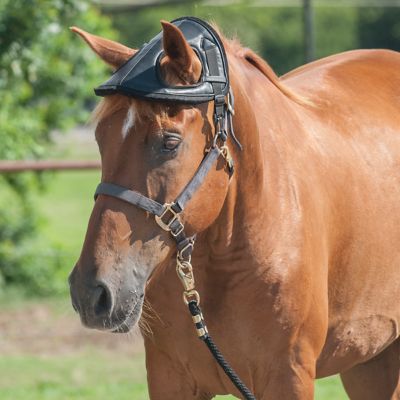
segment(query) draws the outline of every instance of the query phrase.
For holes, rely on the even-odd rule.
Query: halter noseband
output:
[[[241,150],[240,144],[234,135],[232,119],[234,112],[234,99],[229,83],[228,63],[223,45],[216,31],[205,22],[193,17],[182,17],[171,22],[181,30],[189,44],[195,51],[202,64],[202,76],[198,84],[189,86],[168,87],[160,77],[159,62],[163,54],[161,33],[146,44],[129,60],[113,74],[109,80],[94,90],[100,96],[118,93],[147,100],[155,100],[193,104],[214,101],[214,115],[215,135],[210,148],[206,153],[195,174],[179,195],[173,202],[162,204],[135,191],[112,183],[100,182],[95,193],[95,200],[100,194],[117,198],[154,215],[156,223],[164,230],[170,232],[177,245],[177,273],[184,287],[183,297],[190,310],[199,338],[205,342],[217,361],[231,380],[247,400],[255,400],[255,398],[226,362],[210,337],[199,306],[200,298],[195,286],[191,256],[194,248],[195,236],[187,237],[180,216],[188,202],[200,186],[216,161],[221,155],[225,158],[230,176],[233,174],[233,160],[225,143],[230,136]]]

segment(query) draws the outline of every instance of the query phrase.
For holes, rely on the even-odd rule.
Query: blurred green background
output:
[[[85,124],[96,102],[92,89],[106,78],[109,71],[82,42],[68,30],[69,26],[76,25],[95,34],[118,40],[131,47],[137,47],[160,31],[160,19],[170,20],[181,15],[193,15],[216,22],[228,37],[237,36],[244,46],[252,47],[267,60],[279,75],[305,63],[302,2],[293,0],[201,1],[99,1],[94,3],[82,0],[0,0],[0,160],[34,159],[99,159],[91,127]],[[66,399],[147,398],[142,347],[139,339],[124,339],[83,331],[69,307],[67,277],[79,254],[92,204],[93,191],[99,179],[99,171],[76,172],[0,174],[0,399]],[[383,48],[400,49],[400,1],[337,1],[314,1],[315,41],[316,58],[356,48]],[[317,399],[346,399],[337,377],[317,383]],[[48,352],[34,343],[45,336]]]

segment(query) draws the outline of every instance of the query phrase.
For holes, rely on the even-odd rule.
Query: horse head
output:
[[[102,182],[110,182],[131,189],[162,204],[167,203],[176,198],[195,173],[207,150],[211,148],[215,134],[213,102],[204,102],[197,105],[145,100],[116,94],[106,96],[97,109],[96,137],[102,160]],[[127,331],[140,319],[147,283],[152,275],[167,265],[176,251],[176,246],[171,236],[156,223],[154,215],[114,197],[100,194],[97,198],[91,215],[81,255],[70,277],[71,293],[74,308],[79,312],[82,322],[88,327],[119,332]],[[224,159],[220,157],[207,175],[182,214],[181,219],[188,235],[193,235],[208,228],[221,212],[228,189],[229,177]],[[168,87],[195,86],[202,76],[202,65],[197,54],[188,43],[180,29],[168,22],[162,22],[163,36],[163,55],[159,62],[160,75]],[[105,62],[117,69],[124,65],[137,51],[112,41],[89,34],[77,28],[73,28]]]

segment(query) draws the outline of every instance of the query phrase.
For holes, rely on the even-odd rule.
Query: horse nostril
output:
[[[112,306],[112,297],[107,287],[103,285],[100,285],[95,288],[93,299],[93,304],[94,314],[98,317],[104,316],[108,316],[111,314]]]

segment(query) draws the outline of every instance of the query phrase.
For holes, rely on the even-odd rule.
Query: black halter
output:
[[[100,182],[95,193],[95,199],[100,195],[112,196],[142,209],[154,215],[156,223],[163,229],[170,232],[177,245],[177,273],[184,287],[184,301],[188,305],[199,336],[206,344],[227,375],[246,399],[255,400],[255,398],[230,367],[219,352],[208,333],[199,305],[200,297],[195,288],[191,256],[194,246],[195,237],[187,237],[179,216],[221,154],[226,160],[230,176],[233,174],[233,161],[225,143],[230,136],[241,149],[241,146],[234,134],[232,120],[234,109],[233,95],[229,83],[228,63],[222,42],[213,28],[202,20],[192,17],[182,17],[171,22],[183,32],[186,39],[198,56],[202,64],[202,76],[198,84],[189,86],[169,87],[161,78],[159,70],[159,62],[163,55],[162,42],[162,32],[143,46],[136,54],[114,73],[108,81],[94,90],[96,94],[102,96],[117,93],[149,100],[157,100],[168,102],[193,104],[214,101],[214,116],[215,132],[213,142],[193,177],[173,202],[162,204],[135,191],[112,183]]]

